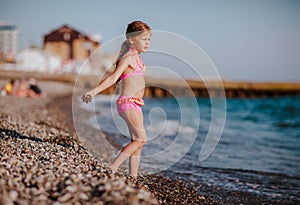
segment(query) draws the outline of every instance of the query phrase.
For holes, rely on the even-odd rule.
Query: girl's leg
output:
[[[136,178],[138,174],[139,167],[140,161],[140,157],[142,149],[142,147],[139,148],[130,156],[129,161],[129,171],[130,175]]]
[[[121,152],[111,164],[110,168],[116,171],[121,164],[129,157],[134,155],[134,156],[130,161],[130,174],[136,177],[140,159],[136,156],[140,156],[141,150],[143,146],[146,142],[146,134],[143,123],[143,119],[142,112],[139,112],[133,109],[125,111],[122,115],[123,119],[125,120],[127,124],[132,138],[132,142],[125,146],[123,150]]]
[[[142,151],[142,147],[140,147],[130,156],[129,161],[129,171],[130,175],[136,178],[138,174],[139,167],[140,161],[140,156]],[[132,141],[136,140],[136,136],[133,135],[134,131],[130,131],[131,135]],[[144,129],[143,120],[143,115],[141,112],[140,118],[140,122],[142,122],[143,129]]]

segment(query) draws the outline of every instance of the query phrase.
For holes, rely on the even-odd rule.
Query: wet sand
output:
[[[106,167],[111,154],[107,146],[103,146],[94,154],[89,148],[93,143],[78,138],[74,129],[72,113],[72,96],[73,84],[49,81],[42,81],[38,84],[47,93],[47,97],[41,99],[23,98],[12,96],[0,97],[1,112],[0,117],[0,154],[1,158],[0,165],[0,204],[134,204],[292,204],[296,202],[280,201],[273,199],[269,199],[261,195],[241,192],[230,192],[218,187],[209,187],[168,177],[164,174],[142,175],[136,182],[126,175],[126,168],[121,168],[120,173],[114,174]],[[82,132],[92,132],[88,134],[94,137],[102,143],[108,143],[104,134],[89,128],[89,130],[82,130]],[[1,85],[5,81],[0,81]]]

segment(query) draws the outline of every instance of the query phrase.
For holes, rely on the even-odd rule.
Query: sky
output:
[[[214,64],[221,77],[226,80],[237,81],[273,81],[300,82],[300,0],[253,0],[249,1],[233,0],[200,0],[178,1],[166,0],[162,1],[156,0],[147,1],[133,0],[121,1],[111,0],[107,1],[97,0],[53,0],[49,1],[31,0],[0,0],[0,21],[8,21],[16,25],[19,31],[19,50],[23,49],[32,45],[42,47],[43,36],[63,24],[67,24],[87,34],[99,34],[103,43],[123,34],[128,23],[134,20],[141,20],[150,25],[153,30],[165,31],[177,34],[195,43],[206,53]]]

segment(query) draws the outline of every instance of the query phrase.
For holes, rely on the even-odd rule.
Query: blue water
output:
[[[217,116],[212,116],[212,109],[215,105],[218,111],[218,105],[212,104],[210,99],[204,98],[193,99],[187,98],[175,99],[171,98],[161,99],[145,99],[145,105],[143,109],[145,125],[149,140],[143,150],[143,155],[141,167],[162,167],[169,162],[168,173],[182,179],[197,181],[209,185],[213,185],[236,189],[268,194],[275,197],[279,196],[299,197],[300,183],[300,97],[283,97],[281,98],[259,99],[227,99],[225,110],[226,117],[223,131],[220,139],[211,155],[203,161],[199,161],[199,154],[203,145],[212,121]],[[104,132],[116,134],[121,138],[116,140],[125,145],[130,140],[121,136],[126,135],[126,125],[118,125],[123,122],[113,113],[115,109],[110,97],[100,96],[97,100],[96,109],[99,114],[97,119],[100,127]],[[172,151],[167,149],[173,146],[176,140],[177,144]],[[153,158],[158,152],[160,157]],[[175,159],[171,163],[168,159]],[[197,110],[194,105],[196,101]]]

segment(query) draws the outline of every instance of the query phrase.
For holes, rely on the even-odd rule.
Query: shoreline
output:
[[[198,198],[199,204],[206,204],[206,202],[201,202],[202,199],[209,200],[211,204],[294,204],[299,202],[299,198],[290,198],[283,195],[281,196],[269,195],[256,190],[256,192],[243,190],[231,190],[221,186],[210,185],[192,180],[180,179],[175,172],[171,173],[172,169],[161,172],[163,173],[151,174],[147,174],[147,170],[145,170],[141,166],[141,175],[139,180],[139,184],[146,187],[160,199],[165,203],[162,204],[184,204],[183,201],[190,199],[189,194],[192,194],[193,198]],[[244,170],[224,169],[219,168],[217,171],[224,170],[227,174],[228,171],[234,172],[241,172],[245,174],[245,176],[241,176],[247,183],[247,177],[248,173],[258,175],[253,180],[260,184],[259,178],[266,176],[271,184],[273,180],[277,180],[284,181],[285,175],[274,173]],[[108,137],[109,143],[117,149],[121,144],[117,144],[123,140],[123,135],[107,133],[102,133]],[[127,171],[127,167],[123,165],[121,168],[122,172]],[[216,171],[215,168],[203,168],[203,170],[207,170]],[[97,116],[101,118],[101,113]],[[291,178],[295,178],[292,175]],[[179,192],[178,190],[184,190]],[[185,193],[189,193],[186,196]],[[180,200],[181,198],[181,202],[177,202]]]
[[[295,204],[300,201],[295,191],[291,187],[291,191],[287,196],[287,192],[277,194],[280,189],[275,186],[284,187],[280,185],[286,182],[290,184],[296,183],[300,179],[296,176],[291,176],[277,173],[273,173],[261,171],[219,168],[214,168],[202,167],[198,172],[209,172],[206,170],[211,170],[211,172],[215,172],[215,176],[222,172],[235,175],[237,177],[241,177],[239,183],[254,183],[253,189],[247,190],[243,187],[239,186],[239,188],[233,190],[225,186],[207,184],[205,180],[188,180],[183,177],[179,177],[182,173],[177,172],[169,173],[177,169],[166,170],[162,173],[144,176],[143,177],[141,183],[151,188],[152,193],[163,194],[163,191],[159,191],[157,187],[163,187],[171,193],[172,187],[167,187],[159,181],[168,181],[169,184],[176,182],[180,182],[187,185],[191,184],[197,191],[195,193],[200,193],[202,197],[206,197],[213,200],[218,204]],[[124,138],[122,134],[110,134],[109,132],[105,133],[114,141],[110,144],[115,144],[124,142]],[[148,184],[149,182],[154,180],[156,185]],[[228,182],[237,183],[237,182],[232,181],[232,175]],[[97,117],[101,118],[101,112],[97,113]],[[260,181],[261,177],[265,177],[266,181]],[[176,195],[172,195],[175,199],[181,196],[174,194]],[[287,176],[292,182],[285,181]],[[264,183],[269,184],[265,187],[264,187]],[[174,201],[165,204],[172,204]],[[107,118],[107,114],[103,115]],[[225,177],[224,181],[228,181]],[[146,172],[147,174],[147,170],[142,170]],[[172,192],[176,193],[176,190]],[[248,177],[249,174],[251,178]],[[267,189],[261,188],[263,187]]]
[[[0,143],[6,149],[1,149],[1,155],[5,157],[1,158],[0,187],[0,203],[7,204],[15,202],[22,204],[50,204],[57,202],[64,204],[78,202],[85,204],[107,203],[112,204],[219,204],[292,204],[294,202],[271,200],[263,196],[250,194],[241,191],[230,192],[218,187],[209,187],[199,184],[195,185],[192,181],[187,182],[162,174],[141,176],[137,182],[133,182],[128,176],[122,174],[126,166],[121,167],[121,173],[113,174],[107,168],[107,146],[93,154],[86,144],[77,138],[74,130],[71,105],[73,84],[54,81],[40,81],[42,89],[46,90],[48,98],[38,99],[25,98],[21,100],[14,96],[1,97],[0,105],[2,109],[0,114],[1,128],[16,131],[19,135],[35,137],[45,141],[36,141],[15,137],[8,133],[1,132]],[[89,128],[92,133],[96,131],[98,135],[90,135],[107,143],[104,135],[99,138],[99,131]],[[83,110],[86,114],[81,118],[85,119],[90,114]],[[31,199],[33,194],[35,198]],[[50,157],[47,153],[51,153]]]
[[[0,204],[10,204],[14,203],[25,204],[52,204],[56,202],[63,204],[79,202],[85,204],[164,204],[164,198],[172,196],[172,192],[161,195],[154,195],[153,188],[145,186],[145,182],[159,188],[151,179],[141,178],[137,181],[133,181],[130,176],[122,173],[122,166],[119,173],[114,174],[108,169],[106,160],[101,157],[101,150],[99,150],[100,158],[91,153],[75,136],[68,133],[72,128],[71,124],[70,105],[73,86],[65,83],[46,81],[39,81],[39,85],[47,94],[47,98],[36,99],[11,96],[1,97],[1,112],[0,116],[1,126],[0,146],[4,148],[0,152],[1,156],[0,183]],[[200,195],[191,195],[192,192],[187,190],[187,195],[180,197],[178,204],[188,200],[194,204],[218,204]],[[179,183],[176,187],[178,193],[182,186]],[[166,185],[171,187],[171,183]]]

